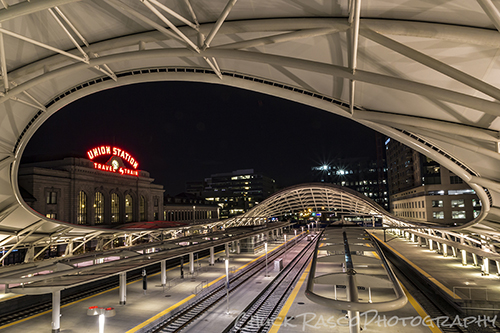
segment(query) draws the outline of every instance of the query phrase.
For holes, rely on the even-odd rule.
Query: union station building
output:
[[[87,151],[87,158],[77,157],[70,157],[54,160],[21,164],[19,171],[19,184],[25,202],[42,215],[52,219],[77,224],[119,228],[128,223],[154,221],[174,221],[188,224],[210,222],[219,218],[218,207],[195,198],[180,198],[164,197],[164,186],[155,183],[149,172],[138,169],[139,164],[137,160],[124,150],[113,146],[100,146]],[[156,227],[163,227],[156,223]]]
[[[70,157],[59,160],[22,164],[19,171],[19,186],[33,196],[32,200],[24,199],[33,209],[49,218],[76,224],[95,225],[110,225],[138,221],[146,221],[159,220],[163,210],[163,185],[154,184],[149,172],[125,167],[124,159],[114,155],[106,161],[102,163],[83,158]]]

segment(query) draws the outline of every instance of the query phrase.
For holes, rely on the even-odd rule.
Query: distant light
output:
[[[346,171],[344,170],[338,170],[337,173],[337,175],[345,175],[346,173]]]
[[[323,170],[327,170],[328,168],[328,166],[326,165],[324,165],[322,166]]]

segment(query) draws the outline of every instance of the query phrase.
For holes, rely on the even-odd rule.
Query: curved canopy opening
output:
[[[223,84],[282,97],[347,117],[402,142],[437,161],[469,184],[484,204],[481,214],[467,226],[468,230],[490,236],[498,234],[500,219],[500,171],[498,104],[500,100],[497,53],[500,44],[498,8],[486,1],[473,2],[462,0],[435,3],[427,2],[409,6],[400,2],[372,1],[351,9],[349,0],[333,5],[315,4],[305,1],[252,2],[251,8],[243,2],[203,1],[194,3],[165,0],[159,8],[146,1],[110,0],[105,2],[65,0],[30,1],[17,0],[2,3],[6,8],[0,10],[0,62],[2,93],[0,97],[0,180],[0,228],[3,238],[36,225],[38,233],[53,233],[61,226],[33,215],[18,193],[17,172],[24,147],[33,133],[52,114],[71,102],[98,91],[140,82],[170,80],[184,80]],[[89,232],[74,227],[69,233]]]

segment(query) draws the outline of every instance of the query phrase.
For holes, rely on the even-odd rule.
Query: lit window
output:
[[[47,195],[46,202],[48,204],[57,204],[57,192],[53,191],[49,191],[48,193],[47,191]]]
[[[454,208],[461,208],[465,207],[464,200],[465,199],[458,199],[454,200],[451,200],[451,207]]]
[[[96,224],[100,224],[104,223],[104,197],[102,193],[100,192],[96,192],[95,194],[94,207],[94,223]]]
[[[453,195],[470,194],[475,194],[475,191],[471,189],[465,189],[463,190],[449,190],[448,193],[449,195]]]
[[[466,212],[464,211],[452,211],[452,219],[465,219],[466,217]]]
[[[131,222],[133,219],[133,208],[132,204],[133,204],[131,195],[127,194],[125,197],[125,222]]]
[[[111,196],[111,223],[116,223],[120,221],[120,210],[119,212],[120,201],[118,196],[116,193],[112,193]]]
[[[57,214],[55,213],[48,213],[47,212],[46,217],[51,219],[55,219],[57,218]]]
[[[443,200],[432,200],[432,207],[443,207]]]
[[[473,213],[473,217],[476,218],[479,216],[481,211],[479,210],[474,210]]]
[[[436,219],[444,219],[444,212],[442,211],[435,211],[437,212],[433,212],[433,218]]]
[[[86,224],[87,222],[87,196],[85,192],[84,191],[80,191],[78,197],[77,218],[77,224]]]

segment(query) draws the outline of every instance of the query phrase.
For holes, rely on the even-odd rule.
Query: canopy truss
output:
[[[21,198],[17,182],[19,163],[26,144],[38,128],[53,114],[71,102],[102,90],[130,84],[153,81],[193,81],[227,85],[264,93],[305,104],[351,119],[389,136],[431,157],[466,181],[477,193],[483,204],[482,214],[463,228],[479,234],[498,235],[500,218],[500,156],[499,152],[500,78],[499,74],[500,15],[496,4],[488,0],[455,0],[443,2],[358,0],[331,2],[291,1],[179,0],[30,0],[0,0],[4,8],[0,11],[0,242],[13,247],[23,238],[24,244],[45,242],[50,238],[70,237],[77,238],[94,233],[95,229],[52,221],[32,211]]]

